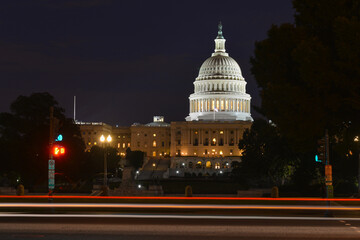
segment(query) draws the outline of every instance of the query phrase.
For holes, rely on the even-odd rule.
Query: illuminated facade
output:
[[[188,121],[199,121],[203,120],[207,121],[211,120],[232,121],[240,120],[243,121],[253,121],[250,112],[250,95],[246,93],[246,82],[242,75],[241,70],[237,62],[226,53],[225,46],[225,40],[222,34],[222,26],[220,22],[218,31],[218,35],[215,41],[215,50],[211,57],[205,60],[201,67],[197,78],[194,83],[194,93],[190,95],[189,100],[190,111],[189,116],[185,118]]]
[[[124,157],[128,146],[133,150],[137,150],[145,152],[148,159],[167,159],[169,167],[163,177],[181,177],[187,174],[196,175],[220,175],[231,171],[231,162],[236,161],[241,161],[241,151],[238,147],[239,141],[242,137],[244,131],[251,126],[253,120],[250,111],[250,95],[246,93],[246,83],[243,77],[239,66],[235,60],[228,55],[225,50],[225,40],[222,34],[222,27],[219,23],[218,35],[215,41],[215,52],[201,66],[199,74],[194,83],[194,93],[190,95],[190,112],[185,121],[165,123],[163,116],[155,116],[153,122],[146,124],[135,123],[129,127],[114,127],[104,124],[79,124],[88,150],[96,143],[96,137],[100,137],[102,132],[112,135],[114,140],[112,145],[118,149],[118,154]]]

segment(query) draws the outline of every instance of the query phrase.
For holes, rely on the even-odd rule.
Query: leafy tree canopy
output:
[[[289,181],[293,173],[298,162],[296,155],[291,151],[285,138],[278,133],[277,128],[264,120],[260,119],[261,120],[255,120],[251,128],[246,130],[243,135],[243,139],[239,143],[239,149],[243,150],[243,154],[241,163],[235,164],[240,166],[234,166],[235,174],[247,180],[249,185],[276,185],[280,186]]]
[[[104,154],[108,155],[107,156],[107,163],[108,173],[115,173],[117,168],[119,167],[119,163],[121,159],[121,157],[117,155],[117,151],[116,148],[112,147],[107,147],[105,148],[97,146],[93,146],[88,153],[87,151],[86,154],[85,160],[86,164],[86,171],[82,173],[85,178],[91,178],[95,175],[100,173],[104,173]]]
[[[5,112],[0,114],[0,156],[1,172],[5,173],[13,171],[20,173],[21,181],[28,187],[47,183],[47,171],[49,155],[49,118],[50,107],[54,107],[54,117],[60,120],[61,124],[60,132],[64,135],[63,145],[67,148],[67,155],[56,161],[56,170],[60,173],[66,173],[72,178],[77,178],[79,167],[84,149],[84,144],[81,138],[79,128],[73,123],[72,119],[67,119],[64,114],[64,109],[60,107],[54,97],[47,93],[35,93],[29,96],[19,96],[10,106],[10,113]]]
[[[293,4],[296,10],[295,24],[283,24],[279,26],[272,26],[266,39],[255,44],[255,56],[251,59],[252,71],[261,90],[262,103],[260,111],[277,125],[282,133],[294,142],[294,146],[301,147],[305,150],[313,148],[317,138],[324,134],[324,129],[328,128],[332,135],[336,134],[343,125],[349,123],[360,124],[360,49],[359,41],[360,37],[360,2],[356,0],[294,0]]]
[[[144,152],[140,151],[131,151],[131,150],[129,147],[126,151],[126,159],[127,161],[126,165],[129,166],[136,168],[134,169],[139,169],[143,164],[145,155]]]

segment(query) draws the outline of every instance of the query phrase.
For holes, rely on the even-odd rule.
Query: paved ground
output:
[[[207,219],[147,218],[109,218],[98,216],[100,217],[39,217],[0,217],[0,239],[4,240],[13,239],[68,239],[73,240],[84,239],[89,240],[102,239],[142,240],[165,239],[169,240],[190,239],[202,240],[221,239],[272,239],[276,240],[291,239],[360,239],[360,221],[352,220],[326,220],[322,219],[314,220],[296,218],[280,219],[276,218],[238,219]]]

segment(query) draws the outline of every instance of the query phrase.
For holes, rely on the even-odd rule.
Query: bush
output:
[[[279,198],[279,190],[277,186],[273,186],[275,187],[272,187],[271,192],[271,197],[274,198]]]
[[[189,185],[187,185],[185,189],[185,197],[192,197],[192,187]]]
[[[17,187],[16,191],[16,195],[19,196],[23,196],[24,194],[24,186],[21,184],[20,183]]]
[[[102,194],[100,195],[105,196],[109,196],[109,188],[106,186],[102,186],[101,188]]]

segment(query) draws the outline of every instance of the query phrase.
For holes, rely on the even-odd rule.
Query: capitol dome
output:
[[[209,58],[203,63],[200,69],[198,77],[196,79],[197,81],[204,80],[219,78],[220,77],[226,79],[240,80],[244,80],[242,76],[241,70],[239,66],[236,61],[232,58],[228,56],[218,55]]]
[[[194,83],[194,93],[190,95],[190,111],[189,116],[185,118],[188,121],[197,121],[201,120],[210,121],[237,121],[235,120],[249,121],[253,120],[250,113],[250,95],[246,93],[246,82],[242,75],[241,69],[236,61],[228,55],[225,49],[225,40],[222,34],[222,26],[220,22],[218,29],[218,35],[215,40],[215,50],[211,57],[205,60],[200,69],[199,74]]]

